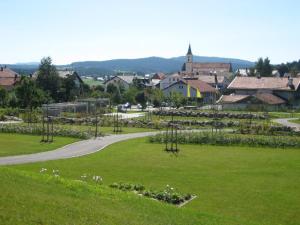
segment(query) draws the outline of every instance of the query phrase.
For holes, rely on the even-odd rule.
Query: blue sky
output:
[[[259,57],[269,57],[272,63],[277,63],[300,59],[300,1],[296,0],[251,0],[141,0],[25,0],[0,0],[0,27],[1,31],[0,40],[0,63],[8,63],[40,61],[43,56],[51,56],[56,64],[66,64],[74,61],[95,60],[102,60],[120,58],[135,58],[153,56],[170,57],[182,55],[186,53],[189,41],[192,45],[193,53],[198,55],[228,57],[255,60]]]

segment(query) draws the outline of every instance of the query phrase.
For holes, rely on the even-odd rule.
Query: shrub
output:
[[[201,144],[224,145],[240,145],[257,146],[261,146],[279,148],[285,148],[289,147],[298,148],[300,147],[300,137],[296,136],[275,136],[253,135],[233,134],[225,133],[221,133],[199,132],[184,132],[177,135],[179,144]],[[166,141],[170,141],[167,136],[163,133],[153,136],[149,137],[149,141],[153,143],[166,143]]]
[[[0,133],[14,133],[25,134],[42,135],[43,131],[43,130],[42,126],[37,124],[34,126],[30,126],[23,124],[0,124]],[[78,130],[66,129],[67,128],[57,127],[55,125],[53,132],[55,137],[56,136],[61,136],[78,138],[83,139],[87,139],[91,137],[91,136],[92,135],[87,132],[82,131]]]

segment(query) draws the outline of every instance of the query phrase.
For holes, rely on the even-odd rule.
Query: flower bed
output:
[[[173,188],[168,185],[167,185],[165,189],[161,191],[146,190],[144,186],[139,184],[119,183],[114,183],[109,186],[123,191],[132,191],[144,196],[171,204],[178,205],[182,204],[192,199],[193,196],[190,194],[182,194],[178,192]]]

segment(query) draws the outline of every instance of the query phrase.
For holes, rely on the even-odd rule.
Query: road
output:
[[[15,156],[0,157],[0,165],[10,165],[30,163],[37,162],[52,160],[64,159],[68,158],[77,157],[89,154],[94,153],[103,149],[107,146],[112,144],[118,142],[130,139],[144,137],[154,135],[159,132],[144,132],[142,133],[136,133],[126,134],[112,135],[76,142],[55,150],[51,151],[32,154]]]
[[[274,119],[273,121],[278,123],[284,126],[290,127],[296,130],[296,131],[300,131],[300,124],[294,123],[291,121],[296,119],[298,118],[281,118],[279,119]]]

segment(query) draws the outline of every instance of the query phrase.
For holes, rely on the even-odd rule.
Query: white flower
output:
[[[40,171],[40,173],[42,173],[48,170],[46,168],[42,168]]]

